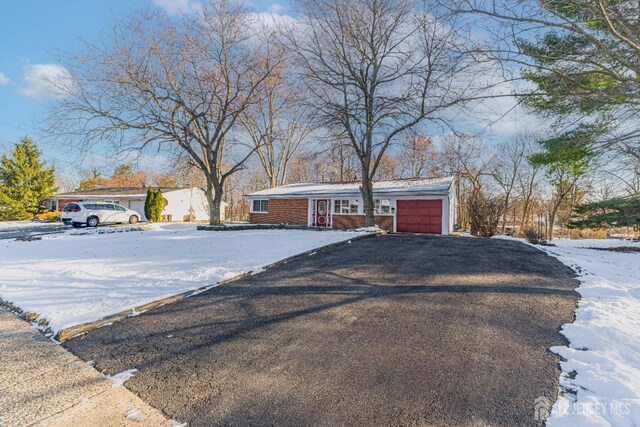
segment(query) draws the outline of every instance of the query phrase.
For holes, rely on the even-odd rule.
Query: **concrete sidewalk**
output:
[[[8,312],[0,309],[0,426],[139,426],[171,426],[170,422],[158,411],[145,403],[124,387],[118,386],[90,366],[40,334],[37,330]]]

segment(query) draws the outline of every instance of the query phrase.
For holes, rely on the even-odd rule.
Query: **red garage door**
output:
[[[396,217],[397,225],[397,232],[408,232],[421,233],[442,234],[442,200],[398,200]]]

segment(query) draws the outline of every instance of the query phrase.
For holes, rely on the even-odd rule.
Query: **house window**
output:
[[[257,213],[268,213],[268,200],[253,200],[252,205],[252,212]]]
[[[380,215],[386,215],[391,214],[391,201],[388,199],[375,199],[375,214]]]
[[[53,211],[57,211],[58,209],[58,205],[57,201],[53,200],[52,202],[51,200],[51,205],[50,210]]]
[[[357,198],[352,200],[334,200],[334,214],[358,214],[358,202]]]

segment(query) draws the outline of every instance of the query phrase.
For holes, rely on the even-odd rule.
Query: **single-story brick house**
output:
[[[115,203],[138,212],[141,220],[145,221],[144,207],[147,191],[147,187],[111,187],[61,193],[57,194],[44,200],[45,207],[52,211],[61,211],[65,204],[73,202],[90,201],[109,203]],[[162,214],[165,221],[183,221],[187,220],[208,221],[209,217],[208,205],[205,193],[200,187],[165,187],[160,189],[168,202]]]
[[[316,227],[339,229],[353,229],[363,227],[365,219],[359,181],[348,183],[311,183],[291,184],[252,193],[244,196],[250,203],[250,222],[264,224],[292,224]],[[449,177],[443,178],[421,178],[378,181],[373,184],[375,207],[374,221],[379,227],[388,231],[440,234],[448,234],[453,231],[456,219],[454,178]]]

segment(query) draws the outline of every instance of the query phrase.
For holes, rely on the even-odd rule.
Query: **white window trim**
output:
[[[377,216],[395,216],[395,207],[394,200],[390,198],[374,198],[374,215]],[[376,200],[380,200],[380,204],[382,200],[388,200],[389,202],[389,213],[377,213],[375,205]]]
[[[269,207],[268,209],[269,199],[252,199],[250,205],[250,213],[269,213]],[[267,210],[265,211],[258,211],[254,210],[254,202],[256,202],[257,201],[261,201],[259,202],[266,201],[267,203]]]
[[[363,211],[363,206],[362,199],[360,198],[333,198],[335,199],[331,199],[331,214],[332,216],[339,215],[345,215],[343,216],[352,215],[350,216],[357,215],[362,215]],[[335,202],[338,201],[348,201],[350,206],[352,200],[356,200],[358,204],[356,212],[354,213],[348,212],[350,213],[336,213],[335,210]]]

